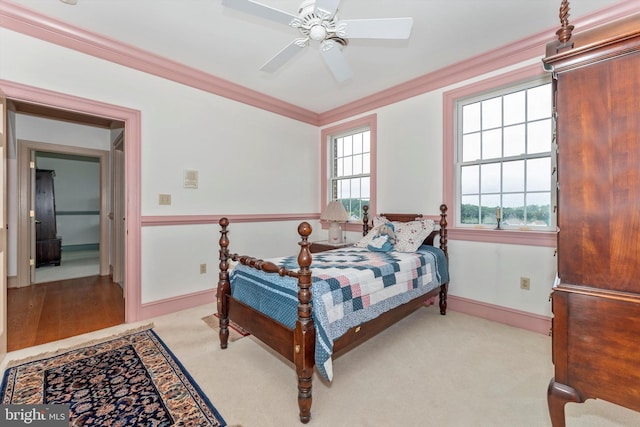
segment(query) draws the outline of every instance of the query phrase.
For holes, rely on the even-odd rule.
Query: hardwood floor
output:
[[[92,276],[82,278],[61,280],[52,282],[35,284],[25,287],[8,289],[7,330],[8,352],[77,335],[124,323],[124,302],[122,288],[108,276]]]

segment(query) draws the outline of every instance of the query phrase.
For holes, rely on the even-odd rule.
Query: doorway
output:
[[[29,213],[17,215],[17,274],[12,281],[22,287],[10,288],[6,294],[10,304],[9,315],[20,305],[26,308],[10,322],[9,333],[19,331],[20,339],[19,348],[64,338],[118,324],[125,323],[124,279],[120,279],[120,285],[111,280],[111,258],[116,256],[112,251],[114,238],[111,227],[111,201],[114,188],[110,151],[84,148],[18,139],[15,143],[17,153],[14,184],[17,195],[15,199],[20,213]],[[73,253],[76,259],[92,252],[96,254],[95,270],[90,274],[76,274],[74,279],[65,281],[69,276],[48,277],[38,273],[34,265],[37,261],[34,242],[36,237],[34,212],[35,172],[37,168],[56,170],[53,165],[67,162],[91,165],[97,177],[90,179],[95,182],[96,192],[89,197],[93,198],[91,207],[86,209],[67,209],[65,213],[74,223],[83,217],[90,216],[96,230],[95,252],[82,250],[83,254]],[[55,121],[72,121],[83,124],[110,123],[108,135],[117,135],[123,141],[124,122],[89,117],[89,123],[82,123],[82,114],[72,112],[73,120],[67,111],[63,120],[56,116],[58,112],[50,107],[32,106],[20,102],[16,112],[28,110],[28,114]],[[67,253],[71,246],[84,246],[69,238],[73,233],[62,232],[68,236],[64,240],[62,253]],[[118,253],[119,270],[124,271],[124,258]],[[16,339],[10,338],[10,350],[16,350]],[[120,177],[116,182],[124,186],[124,177]],[[63,254],[61,266],[68,265]],[[76,178],[86,184],[86,176]],[[58,217],[58,232],[63,221]],[[120,235],[119,242],[126,240]],[[119,171],[123,174],[125,169],[121,167]],[[39,318],[34,324],[33,316]],[[39,110],[36,115],[32,108]],[[15,328],[16,323],[20,324],[20,328]],[[124,151],[119,155],[124,159]]]
[[[35,198],[35,182],[34,175],[38,167],[37,160],[37,153],[47,153],[49,159],[53,157],[70,159],[87,158],[96,159],[99,165],[99,239],[98,243],[99,261],[98,275],[105,276],[110,274],[109,260],[110,246],[108,213],[110,212],[109,173],[109,152],[100,150],[68,146],[39,142],[18,140],[17,172],[18,176],[17,194],[19,212],[28,212],[30,215],[18,215],[17,238],[17,266],[16,287],[27,286],[39,282],[37,275],[36,248],[36,237]]]
[[[35,193],[35,238],[36,242],[35,263],[35,277],[32,283],[45,283],[59,280],[99,275],[100,271],[99,249],[101,245],[108,245],[108,242],[101,242],[99,230],[100,214],[100,158],[39,151],[35,152],[36,186],[30,190]]]
[[[125,231],[123,238],[126,257],[123,269],[125,304],[125,324],[143,319],[141,300],[141,208],[140,204],[141,196],[141,111],[103,102],[0,79],[0,90],[15,104],[19,104],[31,109],[37,114],[43,109],[53,112],[48,117],[66,121],[76,121],[80,115],[82,120],[97,121],[112,127],[124,128],[125,149],[123,189],[124,210],[126,214]],[[6,297],[1,308],[6,312]],[[27,113],[27,111],[17,109],[14,111]],[[6,317],[3,324],[6,331]],[[4,343],[6,335],[1,339]]]

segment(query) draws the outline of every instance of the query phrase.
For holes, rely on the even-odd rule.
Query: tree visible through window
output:
[[[329,192],[330,200],[339,200],[344,205],[352,220],[357,221],[362,219],[362,206],[369,204],[371,195],[370,180],[370,163],[371,151],[370,130],[366,128],[331,137],[330,147],[331,175],[329,182]]]
[[[550,229],[556,225],[552,212],[555,198],[551,190],[555,187],[552,151],[552,115],[551,84],[538,81],[525,85],[457,102],[457,188],[460,211],[458,216],[460,225],[496,224],[498,215],[504,228],[523,229]]]

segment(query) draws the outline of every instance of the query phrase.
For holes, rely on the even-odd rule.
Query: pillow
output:
[[[407,222],[394,222],[396,241],[395,250],[401,252],[415,252],[434,229],[434,221],[430,219],[424,219]]]
[[[384,216],[376,215],[373,219],[373,227],[377,227],[383,224],[389,223],[389,220]]]
[[[430,219],[423,219],[407,222],[392,222],[396,239],[394,250],[401,252],[414,252],[421,246],[425,238],[434,230],[434,221]],[[354,246],[367,248],[369,244],[378,234],[380,226],[388,222],[384,216],[376,216],[374,219],[374,227],[360,240]]]
[[[393,223],[389,222],[379,226],[377,234],[369,243],[366,248],[372,251],[385,252],[393,251],[396,240]]]
[[[373,226],[366,235],[359,240],[359,241],[354,244],[354,246],[359,247],[364,247],[366,248],[371,241],[378,233],[380,226],[389,222],[384,216],[375,216],[373,219]]]

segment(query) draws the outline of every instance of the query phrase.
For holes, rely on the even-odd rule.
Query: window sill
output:
[[[494,243],[513,244],[529,246],[534,246],[557,247],[557,232],[547,231],[530,231],[508,230],[498,230],[487,228],[458,228],[448,227],[448,238],[452,240],[460,240],[482,242]]]

